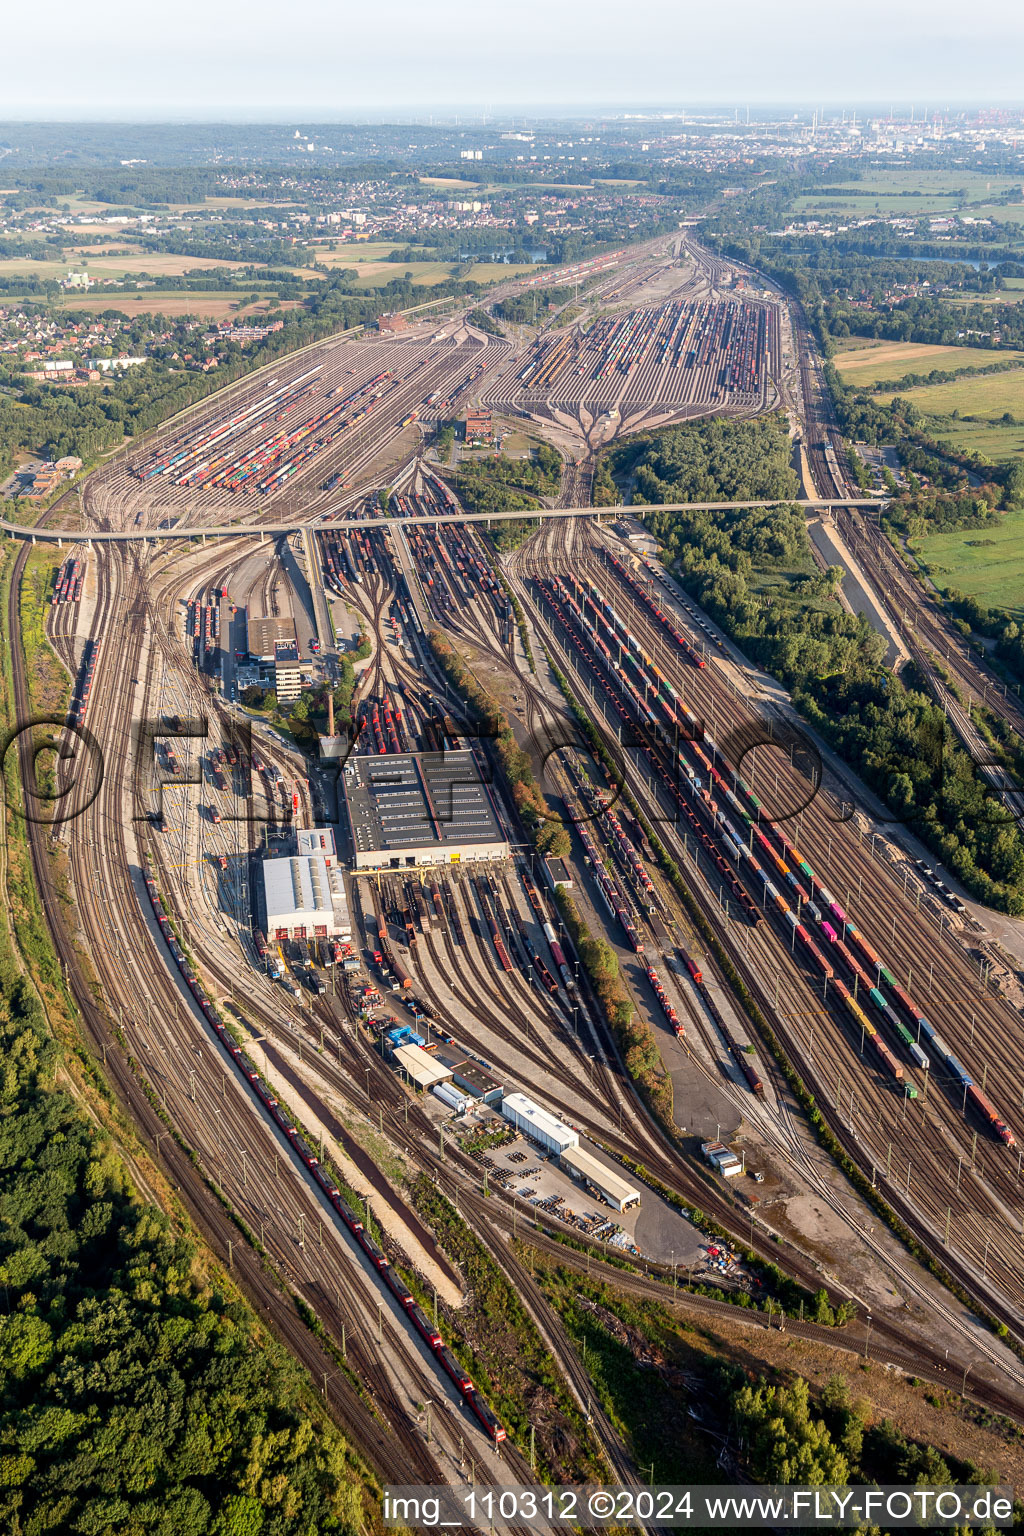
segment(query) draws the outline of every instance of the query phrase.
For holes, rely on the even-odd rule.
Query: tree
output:
[[[1006,500],[1009,505],[1019,505],[1024,502],[1024,461],[1017,459],[1011,465],[1006,475],[1005,486]]]

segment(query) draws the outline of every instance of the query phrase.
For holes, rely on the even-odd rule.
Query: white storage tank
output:
[[[472,1101],[450,1083],[442,1082],[432,1087],[429,1091],[454,1112],[458,1114],[464,1113]]]

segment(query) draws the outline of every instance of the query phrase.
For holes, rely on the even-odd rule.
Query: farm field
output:
[[[914,546],[925,562],[936,585],[943,589],[954,587],[990,606],[1004,608],[1015,616],[1024,616],[1024,509],[1006,513],[1003,521],[995,527],[931,535]]]
[[[799,210],[844,207],[850,211],[891,213],[911,216],[935,211],[946,212],[971,205],[972,211],[992,197],[1020,187],[1019,179],[963,170],[914,172],[895,169],[873,173],[858,181],[836,181],[834,191],[821,191],[796,198],[793,207]],[[996,216],[996,212],[986,207],[985,212]]]
[[[959,169],[945,170],[904,170],[894,169],[873,172],[861,179],[835,182],[836,186],[853,191],[875,191],[893,194],[914,192],[956,194],[962,190],[968,198],[979,198],[999,195],[1020,185],[1019,177],[993,176],[984,172]]]
[[[447,262],[412,262],[406,263],[379,262],[363,264],[359,269],[358,287],[379,288],[408,271],[413,274],[412,281],[415,286],[434,284],[456,276],[459,271],[459,264]],[[468,280],[483,284],[489,284],[536,270],[532,264],[522,265],[478,262],[474,264],[468,275]]]
[[[953,308],[967,308],[975,304],[991,308],[1010,307],[1020,302],[1020,294],[1007,294],[1001,290],[991,293],[978,293],[970,292],[945,294],[942,300]]]
[[[358,286],[365,289],[382,288],[395,279],[403,279],[406,272],[412,273],[412,283],[417,286],[433,284],[449,279],[455,269],[450,262],[418,262],[398,263],[381,261],[364,263],[359,266]]]
[[[952,213],[963,204],[953,196],[940,194],[927,194],[913,198],[891,193],[844,190],[831,191],[797,196],[792,205],[793,211],[799,213],[817,213],[834,212],[865,215],[874,213],[890,216],[914,217],[918,215]]]
[[[131,317],[137,314],[157,313],[172,317],[190,314],[203,318],[218,320],[241,314],[251,321],[266,313],[265,305],[248,303],[247,295],[234,291],[190,292],[186,290],[150,290],[126,293],[116,290],[100,293],[91,293],[85,296],[68,295],[67,307],[76,311],[100,313],[111,309]],[[298,301],[282,301],[278,312],[298,307]]]
[[[1024,205],[1018,203],[992,205],[983,204],[971,210],[975,216],[987,218],[997,223],[1024,223]]]
[[[160,206],[172,212],[188,212],[205,206],[219,209],[230,208],[245,208],[262,205],[265,200],[255,197],[245,197],[212,195],[190,202],[169,202]],[[93,212],[99,217],[110,217],[111,205],[88,198],[78,192],[61,198],[62,205],[66,203],[74,217]],[[128,196],[118,203],[119,208],[137,208],[141,212],[152,212],[152,208],[143,204],[133,204]],[[278,206],[288,207],[294,204],[281,202]]]
[[[84,253],[76,259],[65,261],[38,261],[21,257],[0,260],[0,282],[7,276],[31,276],[58,281],[72,270],[86,270],[92,278],[122,280],[126,274],[157,276],[179,276],[195,270],[220,269],[232,272],[248,267],[249,263],[138,250],[122,250],[108,255]]]
[[[365,263],[383,261],[393,250],[404,249],[400,242],[390,241],[366,241],[341,244],[334,250],[327,249],[326,243],[317,242],[315,248],[317,260],[325,265],[345,267],[355,266]]]
[[[506,183],[496,182],[484,184],[480,182],[456,178],[428,177],[423,175],[420,179],[423,184],[439,187],[466,190],[475,190],[479,193],[489,193],[522,190],[523,183]],[[531,189],[544,190],[556,190],[560,192],[569,192],[591,190],[595,184],[594,180],[579,184],[534,182],[529,183]]]
[[[933,369],[948,370],[964,367],[984,367],[992,362],[1014,359],[1024,361],[1024,353],[989,349],[931,345],[903,342],[869,341],[866,346],[862,339],[859,344],[845,348],[833,357],[834,365],[846,384],[867,389],[876,382],[896,380],[911,372],[927,373]]]

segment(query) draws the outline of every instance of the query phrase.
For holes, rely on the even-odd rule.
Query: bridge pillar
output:
[[[61,538],[58,538],[58,547],[61,548],[63,547],[63,542]]]
[[[34,547],[38,541],[35,534],[31,535],[31,542]]]

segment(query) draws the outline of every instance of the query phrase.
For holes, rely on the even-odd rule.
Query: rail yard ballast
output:
[[[371,1265],[404,1310],[410,1324],[433,1352],[442,1371],[449,1377],[486,1436],[496,1445],[506,1440],[506,1430],[449,1349],[437,1329],[433,1327],[362,1222],[331,1177],[330,1172],[311,1149],[253,1063],[227,1029],[178,941],[174,929],[152,876],[143,877],[152,911],[169,951],[198,1008],[273,1124],[283,1133],[300,1164],[322,1190]]]
[[[565,570],[560,576],[535,575],[535,584],[588,671],[595,674],[610,707],[636,737],[636,747],[697,838],[749,922],[759,926],[770,913],[793,949],[798,943],[808,965],[822,980],[825,994],[837,997],[849,1022],[869,1043],[882,1071],[909,1098],[918,1094],[893,1050],[893,1037],[917,1070],[928,1071],[936,1059],[964,1092],[964,1099],[1008,1148],[1017,1145],[1013,1131],[945,1042],[799,850],[763,812],[761,801],[728,761],[702,722],[683,704],[677,692],[598,588]],[[630,588],[660,625],[672,629],[671,622],[638,583]],[[702,660],[687,643],[682,652],[694,667]],[[921,1039],[931,1046],[927,1056]]]

